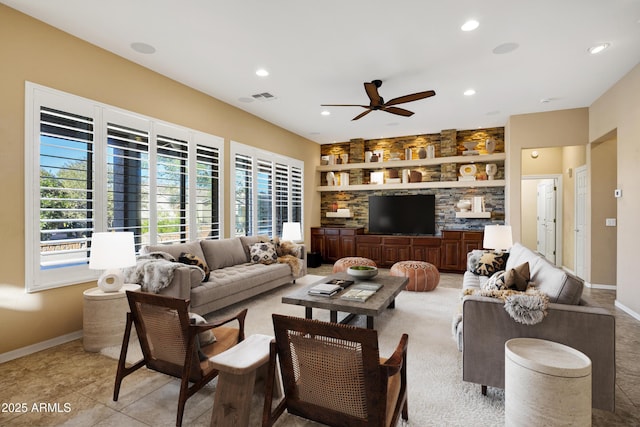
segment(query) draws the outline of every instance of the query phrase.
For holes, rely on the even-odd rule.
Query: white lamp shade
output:
[[[294,242],[298,242],[302,241],[301,227],[301,223],[297,222],[283,222],[282,240],[286,240]]]
[[[89,268],[99,270],[128,267],[136,264],[134,237],[132,232],[99,232],[92,235]]]
[[[97,233],[93,233],[89,264],[89,269],[105,270],[98,280],[98,287],[104,292],[115,292],[119,291],[124,283],[124,275],[119,269],[136,265],[136,257],[135,252],[134,237],[132,232],[101,232]]]
[[[499,250],[508,250],[513,246],[511,226],[505,225],[485,225],[483,247],[488,249]]]

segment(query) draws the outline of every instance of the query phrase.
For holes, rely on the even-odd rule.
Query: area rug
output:
[[[381,356],[389,356],[397,344],[402,333],[409,334],[408,357],[408,401],[410,425],[418,427],[441,426],[504,426],[504,395],[502,390],[490,388],[486,397],[481,394],[480,385],[462,382],[462,355],[457,349],[450,331],[452,316],[460,303],[460,289],[438,287],[433,292],[402,292],[396,299],[396,308],[387,310],[374,321],[379,334]],[[282,296],[321,277],[308,275],[295,283],[282,287],[245,302],[234,305],[210,317],[221,317],[246,307],[248,311],[245,329],[248,335],[257,333],[273,335],[271,313],[299,316],[304,316],[304,307],[280,303]],[[319,425],[284,413],[276,425],[303,427]],[[250,425],[259,425],[261,401],[256,395]],[[328,311],[314,309],[314,318],[328,321]],[[101,352],[110,357],[117,358],[120,352],[116,346]],[[356,317],[356,326],[363,326],[366,319]],[[140,351],[133,344],[130,351]]]

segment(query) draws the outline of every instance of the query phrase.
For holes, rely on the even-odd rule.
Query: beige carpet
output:
[[[388,356],[395,347],[402,333],[409,333],[408,362],[408,398],[410,425],[419,427],[438,426],[493,426],[504,425],[504,397],[501,391],[490,388],[487,396],[481,396],[479,385],[461,382],[462,359],[451,336],[451,318],[459,303],[460,290],[441,286],[429,293],[403,292],[396,298],[396,308],[385,312],[374,321],[378,331],[382,356]],[[230,307],[223,312],[216,313],[216,317],[245,307],[249,309],[247,317],[246,330],[247,334],[259,333],[273,335],[271,313],[304,316],[304,307],[280,303],[282,296],[320,277],[309,275],[293,284],[280,288],[246,302]],[[314,426],[318,425],[284,413],[276,425],[282,426]],[[259,425],[261,400],[256,395],[251,425]],[[314,309],[314,316],[322,320],[328,320],[328,312]],[[117,358],[118,348],[111,348],[102,353]],[[355,319],[361,326],[365,319]]]

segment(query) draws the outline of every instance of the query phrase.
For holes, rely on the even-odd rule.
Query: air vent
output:
[[[261,93],[252,95],[252,98],[259,101],[268,101],[276,99],[276,97],[270,93],[266,92]]]

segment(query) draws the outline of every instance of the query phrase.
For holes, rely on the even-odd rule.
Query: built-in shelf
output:
[[[479,162],[483,163],[494,162],[504,162],[506,158],[506,153],[496,153],[492,154],[467,156],[457,156],[439,157],[430,159],[400,160],[394,160],[383,162],[349,163],[345,164],[325,165],[320,165],[315,169],[320,172],[335,171],[343,171],[355,169],[375,169],[402,168],[439,165],[453,163],[474,163]]]
[[[465,212],[456,212],[455,216],[457,217],[455,218],[491,218],[491,213],[490,211],[480,212],[472,212],[469,211]]]
[[[351,217],[351,213],[335,212],[326,212],[326,217],[335,218],[349,218]]]
[[[449,188],[468,188],[491,187],[503,187],[507,184],[505,180],[479,180],[475,181],[430,181],[411,183],[375,184],[362,184],[342,186],[318,186],[316,191],[332,191],[336,192],[345,191],[367,191],[386,190],[409,189]]]

